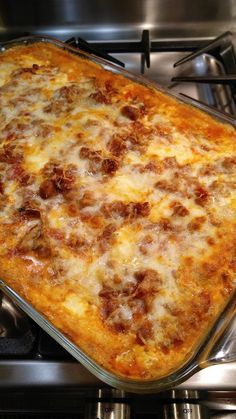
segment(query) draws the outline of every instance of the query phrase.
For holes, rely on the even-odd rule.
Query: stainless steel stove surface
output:
[[[173,418],[227,417],[221,415],[229,413],[236,419],[236,362],[226,362],[236,359],[236,321],[231,325],[224,345],[218,344],[221,351],[220,358],[224,359],[226,346],[230,347],[231,358],[225,359],[226,363],[218,365],[212,365],[202,370],[172,391],[148,396],[127,395],[120,391],[108,388],[69,355],[6,297],[1,293],[0,301],[0,419],[2,413],[10,412],[13,403],[15,411],[33,414],[44,412],[42,418],[53,417],[81,417],[85,414],[87,418],[129,418],[129,410],[127,404],[131,405],[132,417]],[[176,39],[171,42],[167,39],[157,40],[150,40],[146,30],[141,41],[102,42],[95,39],[86,49],[97,48],[125,64],[126,69],[136,73],[144,73],[145,76],[161,85],[217,108],[230,115],[234,121],[236,112],[235,91],[235,82],[228,84],[195,83],[172,81],[172,77],[181,77],[198,76],[202,77],[217,76],[221,78],[227,74],[236,74],[236,58],[233,46],[236,36],[227,33],[223,39],[223,47],[211,48],[200,54],[195,54],[195,58],[184,63],[175,68],[174,64],[207,45],[213,38]],[[28,403],[24,409],[19,407],[23,389],[27,389]],[[72,38],[68,43],[79,44],[79,40]],[[14,396],[14,404],[9,394],[9,388]],[[65,41],[66,37],[60,34],[60,38]],[[217,360],[212,353],[212,359]],[[50,410],[51,416],[46,415]],[[99,406],[98,401],[103,403]]]

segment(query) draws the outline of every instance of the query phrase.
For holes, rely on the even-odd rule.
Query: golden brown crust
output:
[[[135,83],[121,76],[115,75],[86,60],[79,58],[49,44],[38,43],[31,45],[12,48],[0,56],[0,72],[3,76],[0,98],[5,111],[1,120],[0,181],[2,204],[0,216],[0,276],[85,352],[106,369],[121,376],[142,380],[153,380],[168,374],[180,366],[194,353],[232,293],[235,270],[236,227],[235,216],[236,134],[232,127],[220,123],[200,111],[181,103],[160,92]],[[5,69],[4,64],[15,67]]]

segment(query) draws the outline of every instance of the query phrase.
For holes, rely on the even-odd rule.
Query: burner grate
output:
[[[205,53],[209,53],[217,58],[226,52],[228,48],[232,46],[232,41],[233,35],[231,32],[227,31],[209,43],[206,44],[201,48],[187,56],[177,61],[174,65],[174,67],[176,67],[180,65],[188,62],[196,58]],[[236,62],[235,60],[235,64],[236,66]]]
[[[93,45],[92,45],[83,39],[79,37],[77,38],[73,37],[69,39],[64,42],[69,45],[80,49],[83,51],[90,53],[114,63],[122,67],[125,67],[125,64],[119,60],[111,56],[98,47]]]
[[[217,85],[216,89],[211,88],[211,93],[204,96],[211,96],[210,105],[214,101],[216,106],[222,111],[228,113],[236,113],[236,58],[233,46],[233,34],[228,31],[224,33],[212,41],[208,42],[202,40],[194,41],[189,40],[185,41],[181,40],[168,41],[151,41],[149,30],[143,30],[140,41],[102,42],[88,42],[79,37],[74,37],[69,39],[65,42],[84,51],[91,53],[108,60],[123,67],[126,65],[120,59],[119,55],[123,53],[130,54],[141,54],[140,69],[141,74],[144,74],[151,66],[152,53],[162,52],[191,52],[188,55],[176,61],[173,65],[175,68],[188,63],[193,60],[199,59],[206,54],[216,60],[223,69],[222,74],[209,74],[199,75],[194,73],[193,75],[185,74],[172,78],[171,81],[177,83],[193,83]],[[225,90],[220,89],[220,84]],[[116,57],[109,54],[116,54]]]
[[[0,352],[1,356],[5,357],[28,356],[32,352],[34,345],[36,337],[34,333],[30,330],[29,331],[25,333],[22,337],[16,338],[6,338],[0,337]]]
[[[70,45],[79,48],[84,51],[91,53],[114,63],[122,67],[126,67],[124,63],[113,56],[109,55],[109,52],[117,52],[117,46],[119,49],[118,53],[122,51],[137,52],[141,52],[141,73],[144,74],[145,70],[145,66],[150,69],[150,53],[151,49],[150,36],[149,30],[142,30],[141,42],[122,42],[114,43],[112,42],[107,44],[105,43],[97,44],[99,43],[89,43],[83,39],[79,37],[78,38],[72,37],[64,42]]]
[[[224,69],[226,74],[214,75],[195,76],[173,77],[172,81],[176,82],[199,83],[216,84],[227,85],[231,88],[232,98],[236,106],[236,58],[233,46],[233,35],[231,32],[227,31],[212,41],[196,51],[181,59],[177,61],[174,65],[175,68],[183,64],[185,64],[205,54],[208,54],[217,59],[222,65]]]
[[[73,359],[71,355],[63,348],[57,342],[41,329],[39,331],[38,352],[37,356],[38,358],[49,359]]]
[[[32,351],[34,347],[36,340],[36,328],[33,322],[19,309],[13,304],[9,298],[1,293],[0,296],[0,352],[1,356],[5,357],[22,356],[28,356]]]
[[[236,86],[236,74],[234,75],[223,75],[217,76],[213,75],[205,76],[194,76],[178,77],[174,77],[173,76],[172,81],[181,82],[189,82],[206,83],[219,84]]]

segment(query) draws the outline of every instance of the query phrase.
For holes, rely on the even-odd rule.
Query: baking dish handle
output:
[[[223,314],[218,325],[214,335],[208,342],[206,346],[202,352],[199,360],[199,364],[200,368],[204,368],[211,365],[230,362],[236,362],[236,301],[236,297],[235,292],[227,310]]]

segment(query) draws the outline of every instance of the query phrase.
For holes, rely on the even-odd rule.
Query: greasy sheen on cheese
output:
[[[155,89],[136,83],[121,75],[113,74],[98,65],[48,43],[37,42],[30,45],[16,46],[0,54],[0,276],[78,346],[101,366],[118,376],[140,380],[154,380],[167,375],[179,368],[193,355],[233,292],[236,266],[236,131],[229,125],[220,123],[204,113],[178,101]]]

